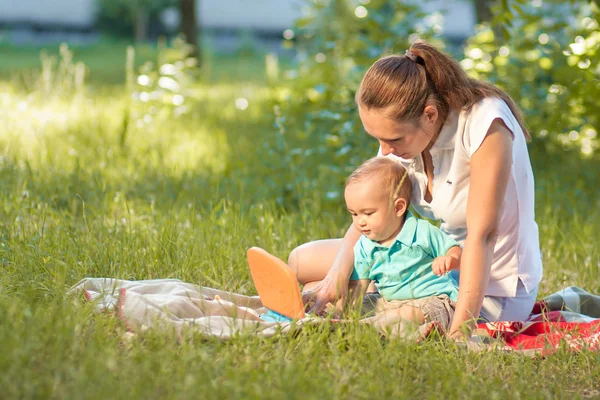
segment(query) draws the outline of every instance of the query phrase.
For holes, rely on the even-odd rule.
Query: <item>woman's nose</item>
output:
[[[387,144],[382,142],[380,142],[381,149],[383,157],[393,153],[395,149]]]

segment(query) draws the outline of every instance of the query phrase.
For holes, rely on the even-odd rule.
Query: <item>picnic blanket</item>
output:
[[[267,337],[309,324],[322,323],[322,318],[311,316],[291,322],[267,321],[260,317],[267,312],[257,296],[248,296],[196,285],[175,279],[140,280],[133,281],[105,278],[85,278],[71,288],[70,293],[80,293],[100,311],[113,313],[121,319],[129,331],[135,333],[160,326],[167,327],[181,333],[183,329],[194,329],[206,335],[225,340],[239,334],[247,333]],[[532,315],[525,321],[499,322],[480,324],[473,337],[477,351],[492,348],[504,350],[546,354],[563,346],[575,350],[586,348],[600,351],[600,296],[593,295],[579,288],[569,287],[545,298],[535,305]],[[436,331],[444,333],[437,323],[427,323],[416,328],[402,319],[376,315],[361,319],[360,323],[369,324],[386,336],[397,337],[418,342]],[[334,326],[348,321],[330,319]]]
[[[525,321],[507,321],[479,324],[475,339],[487,344],[491,343],[487,338],[502,339],[502,349],[532,354],[540,353],[544,355],[550,354],[562,347],[576,351],[586,349],[600,352],[600,296],[591,294],[579,287],[569,287],[550,295],[536,303],[529,318]]]

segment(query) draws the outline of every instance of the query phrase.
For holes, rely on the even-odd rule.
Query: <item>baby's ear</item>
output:
[[[407,206],[407,201],[403,198],[397,198],[394,202],[394,209],[397,216],[401,216],[406,212]]]

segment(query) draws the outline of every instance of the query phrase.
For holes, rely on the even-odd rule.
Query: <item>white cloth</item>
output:
[[[516,297],[519,278],[528,292],[535,291],[542,277],[542,266],[537,225],[534,216],[534,180],[525,138],[522,130],[507,104],[499,98],[485,98],[473,106],[470,111],[451,111],[436,141],[430,150],[434,168],[433,174],[432,203],[427,203],[424,198],[428,180],[421,155],[411,160],[406,160],[391,154],[386,156],[404,165],[407,169],[412,182],[413,190],[411,202],[416,211],[427,218],[441,221],[440,229],[463,245],[467,234],[466,221],[467,200],[470,183],[470,159],[482,143],[494,119],[501,119],[513,135],[513,159],[510,178],[506,192],[497,241],[495,246],[487,295],[506,297]]]
[[[268,337],[275,335],[278,331],[287,332],[293,327],[291,322],[265,322],[258,316],[267,311],[262,305],[258,296],[246,296],[194,285],[175,279],[166,279],[131,281],[107,278],[85,278],[70,289],[71,294],[83,292],[88,300],[93,301],[99,311],[112,311],[122,320],[130,332],[137,333],[150,328],[165,327],[181,334],[183,329],[190,328],[206,335],[224,339],[228,339],[237,334],[248,332],[261,336]],[[309,317],[294,322],[296,326],[304,324],[314,319]]]

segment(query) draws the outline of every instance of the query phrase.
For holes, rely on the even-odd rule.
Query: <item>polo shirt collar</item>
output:
[[[417,228],[417,219],[410,210],[407,210],[406,215],[405,221],[403,227],[400,232],[396,237],[395,241],[400,242],[405,245],[409,247],[413,245],[416,230]]]
[[[417,219],[409,209],[406,213],[405,221],[403,226],[401,230],[390,247],[390,249],[397,242],[409,247],[413,244],[417,227]],[[375,241],[368,239],[363,244],[364,249],[368,254],[372,254],[374,250],[384,248],[386,248]]]
[[[455,148],[454,141],[458,126],[458,122],[459,114],[456,110],[451,110],[443,125],[439,135],[435,142],[431,148],[432,151],[449,150]]]

